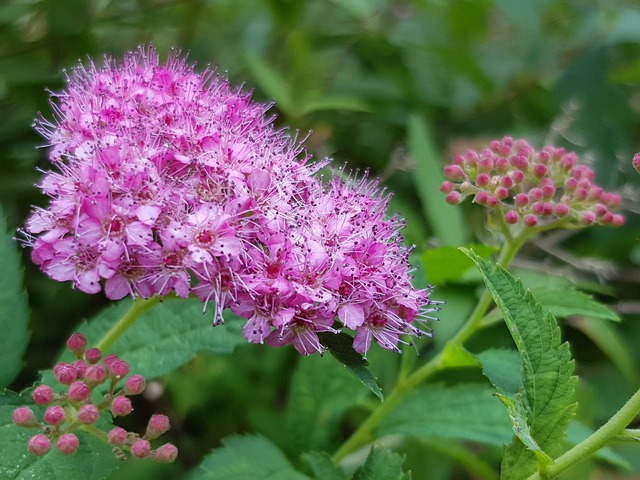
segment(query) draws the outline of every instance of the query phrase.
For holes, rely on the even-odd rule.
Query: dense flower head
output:
[[[593,170],[580,162],[577,155],[562,148],[547,146],[538,151],[523,139],[513,140],[510,136],[490,143],[489,147],[480,152],[470,151],[463,155],[456,155],[452,163],[444,168],[447,179],[440,187],[449,204],[458,204],[470,195],[474,202],[489,209],[494,217],[508,225],[524,225],[528,227],[583,226],[595,224],[618,226],[624,224],[624,217],[612,211],[622,203],[620,195],[608,192],[594,182],[595,174]]]
[[[179,297],[193,295],[214,306],[215,323],[221,323],[225,307],[248,319],[243,334],[251,342],[281,345],[292,343],[302,355],[324,350],[317,333],[338,331],[343,327],[356,331],[354,348],[365,354],[373,340],[388,349],[397,350],[401,334],[422,335],[412,321],[428,319],[428,289],[418,290],[411,285],[409,253],[401,235],[402,221],[385,217],[389,199],[367,175],[350,175],[340,168],[326,184],[317,173],[328,161],[313,162],[295,139],[274,128],[266,113],[269,107],[251,101],[250,94],[232,88],[227,80],[209,69],[199,74],[174,52],[163,65],[154,50],[141,48],[118,63],[106,58],[103,66],[78,67],[68,78],[66,91],[54,96],[55,121],[39,120],[35,126],[48,141],[53,168],[39,185],[51,201],[47,209],[35,209],[23,232],[35,263],[54,280],[73,282],[74,287],[91,294],[103,290],[108,298],[164,296],[172,292]]]
[[[42,416],[42,422],[38,421],[30,407],[18,407],[13,411],[12,420],[15,425],[26,428],[39,428],[41,432],[31,437],[27,447],[30,452],[36,455],[47,454],[53,444],[64,454],[73,454],[78,448],[81,440],[73,432],[87,430],[117,447],[116,456],[120,458],[126,458],[127,453],[138,457],[150,455],[156,461],[164,463],[175,461],[177,454],[177,448],[169,443],[152,450],[149,441],[167,432],[170,428],[170,422],[167,416],[159,414],[153,414],[143,435],[127,431],[120,427],[115,427],[108,432],[102,430],[97,423],[102,412],[109,412],[112,417],[126,416],[132,412],[133,406],[127,395],[139,394],[144,390],[145,380],[141,375],[133,374],[124,381],[124,388],[117,385],[124,379],[119,375],[107,376],[107,369],[126,363],[116,355],[111,354],[105,356],[101,364],[88,365],[85,369],[74,369],[73,380],[69,385],[67,374],[71,364],[61,363],[57,364],[59,375],[55,376],[59,383],[57,394],[51,386],[42,384],[34,389],[33,396],[35,405],[48,405]],[[74,333],[66,346],[75,355],[80,355],[77,348],[78,344],[86,345],[87,339],[81,333]],[[102,358],[102,352],[96,348],[91,348],[84,353],[95,358]],[[75,362],[81,362],[85,365],[86,358],[80,358]]]

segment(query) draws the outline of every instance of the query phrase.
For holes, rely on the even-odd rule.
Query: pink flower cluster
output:
[[[24,231],[35,263],[54,280],[73,282],[74,287],[91,294],[104,290],[110,300],[130,296],[197,295],[206,305],[210,300],[215,306],[215,323],[220,323],[225,307],[248,320],[243,333],[250,342],[280,345],[292,343],[302,355],[325,350],[317,334],[345,327],[355,331],[354,349],[365,354],[374,340],[387,349],[397,350],[400,334],[422,335],[412,321],[426,318],[429,291],[415,289],[411,284],[409,252],[399,231],[403,225],[401,219],[385,217],[389,196],[381,193],[376,182],[337,171],[326,185],[317,173],[328,162],[308,163],[309,157],[297,142],[272,126],[272,120],[265,117],[267,106],[251,102],[249,94],[231,88],[227,81],[208,70],[199,75],[174,53],[162,65],[153,49],[140,49],[117,63],[106,59],[104,67],[78,67],[68,79],[66,91],[55,96],[56,122],[39,121],[36,128],[48,139],[54,171],[48,171],[40,186],[51,199],[48,208],[34,210]]]
[[[179,450],[169,442],[153,450],[149,442],[170,430],[169,418],[160,414],[152,415],[144,436],[116,427],[105,433],[96,424],[102,411],[108,410],[113,417],[126,416],[134,410],[128,396],[140,394],[144,391],[146,384],[142,376],[134,374],[127,378],[123,387],[118,390],[117,384],[129,374],[129,364],[112,354],[102,357],[102,352],[96,348],[86,349],[87,341],[83,335],[75,332],[67,342],[67,346],[77,358],[73,363],[56,363],[54,374],[59,383],[65,387],[65,391],[56,394],[51,386],[42,383],[32,391],[34,404],[47,406],[43,416],[43,422],[38,422],[32,409],[28,407],[17,407],[13,413],[13,421],[16,425],[29,428],[39,428],[41,432],[31,437],[28,443],[28,450],[35,455],[45,455],[51,448],[53,440],[63,454],[72,454],[79,448],[80,442],[74,431],[87,430],[104,438],[113,445],[116,456],[123,457],[128,453],[137,458],[150,457],[159,462],[168,463],[175,461]],[[108,385],[108,391],[98,394],[93,391],[101,385]],[[94,401],[99,397],[99,403]]]
[[[529,227],[558,225],[569,226],[584,226],[596,223],[617,226],[624,224],[624,216],[610,211],[621,204],[621,195],[607,192],[594,183],[595,174],[589,167],[580,163],[577,154],[548,145],[538,152],[524,140],[505,137],[490,143],[489,147],[481,152],[469,151],[464,155],[457,155],[452,164],[445,167],[445,176],[449,179],[442,184],[441,191],[446,194],[446,201],[451,204],[458,204],[471,195],[475,203],[486,207],[507,224],[523,224]]]

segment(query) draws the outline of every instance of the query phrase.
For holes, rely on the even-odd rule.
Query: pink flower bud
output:
[[[128,437],[128,434],[126,430],[120,427],[115,427],[109,431],[108,436],[108,440],[110,444],[115,445],[121,445],[125,443]]]
[[[77,379],[77,369],[72,365],[65,363],[60,362],[56,364],[54,368],[54,374],[60,383],[68,385]]]
[[[101,360],[102,354],[102,352],[97,348],[91,348],[86,351],[85,356],[86,361],[90,364],[94,364]]]
[[[465,179],[465,174],[463,170],[460,166],[456,165],[449,165],[445,167],[444,172],[445,176],[450,180],[455,181],[461,181]]]
[[[112,362],[108,367],[109,375],[113,378],[119,379],[125,377],[129,372],[129,366],[127,362],[119,359]]]
[[[512,188],[514,184],[514,181],[512,177],[506,175],[501,177],[499,182],[501,186],[502,186],[508,189]]]
[[[548,164],[548,163],[550,159],[550,155],[548,151],[543,151],[545,150],[541,151],[540,151],[538,155],[538,159],[540,162],[540,163],[545,165]]]
[[[620,226],[624,225],[625,221],[625,217],[623,215],[619,214],[614,214],[611,223],[611,225],[616,226]]]
[[[588,196],[589,200],[600,200],[601,197],[604,191],[603,188],[595,185],[589,189]]]
[[[514,170],[516,171],[511,172],[510,176],[515,184],[520,184],[524,180],[525,176],[523,172],[519,170]]]
[[[525,216],[524,220],[526,225],[530,227],[533,227],[537,225],[538,221],[537,215],[529,214]]]
[[[595,223],[596,217],[595,213],[590,211],[584,211],[581,216],[582,223],[586,225],[590,225],[594,223]]]
[[[29,439],[28,446],[28,451],[35,455],[40,456],[45,454],[49,451],[51,447],[51,443],[49,439],[46,435],[42,434],[37,434]]]
[[[511,165],[518,169],[522,171],[526,171],[529,165],[529,163],[526,157],[522,155],[516,155],[511,158]]]
[[[542,183],[540,188],[542,193],[542,197],[545,199],[550,199],[554,197],[556,190],[555,186],[554,186],[552,181],[549,179],[543,179]],[[545,180],[550,180],[546,182],[543,181]]]
[[[154,439],[167,432],[170,428],[170,422],[169,418],[165,415],[161,414],[153,414],[148,423],[145,435],[145,438],[150,439]]]
[[[113,399],[110,409],[111,413],[115,416],[125,416],[131,413],[133,409],[130,399],[124,396],[118,396]]]
[[[118,356],[114,354],[109,354],[104,357],[103,364],[108,368],[115,362],[119,360],[120,360]]]
[[[78,449],[79,445],[79,439],[75,434],[67,433],[60,436],[58,440],[57,445],[58,450],[67,455],[74,453]]]
[[[607,192],[603,192],[602,196],[601,197],[602,202],[606,204],[608,207],[613,208],[617,207],[621,204],[622,200],[622,198],[619,194]]]
[[[137,458],[144,458],[149,456],[151,452],[151,446],[148,440],[143,439],[139,439],[132,445],[131,450],[132,455]]]
[[[86,404],[79,407],[77,415],[80,422],[86,424],[91,424],[95,423],[98,419],[100,414],[99,410],[97,406],[93,404]]]
[[[535,187],[530,189],[528,193],[529,199],[529,200],[533,202],[542,200],[543,196],[543,191],[539,188]]]
[[[85,350],[87,344],[87,340],[85,336],[79,333],[73,333],[67,341],[67,346],[71,351],[75,355],[81,358]]]
[[[465,162],[468,166],[472,166],[472,167],[477,165],[479,160],[478,155],[475,151],[470,150],[466,152],[465,157]]]
[[[484,191],[480,191],[475,195],[474,199],[475,203],[476,203],[480,205],[486,205],[488,197],[488,194]]]
[[[564,187],[567,192],[571,192],[575,191],[578,186],[578,181],[574,178],[568,178],[565,182]]]
[[[446,195],[445,200],[448,204],[453,205],[457,205],[461,202],[462,197],[460,193],[456,191],[451,191],[453,192],[450,192]]]
[[[498,198],[496,196],[490,195],[487,197],[486,204],[489,207],[494,207],[496,206],[498,202]]]
[[[495,195],[498,199],[502,200],[506,199],[509,195],[509,190],[506,188],[501,186],[495,189]]]
[[[505,222],[508,224],[516,224],[519,220],[519,215],[515,210],[511,210],[507,212],[506,211],[504,218]]]
[[[454,156],[453,164],[460,166],[464,164],[465,160],[463,156],[458,154]]]
[[[547,174],[548,170],[549,169],[545,166],[547,165],[539,164],[535,164],[533,167],[533,174],[538,178],[542,178]]]
[[[565,203],[560,203],[555,206],[555,214],[559,217],[564,217],[569,214],[570,210],[570,207]]]
[[[506,172],[508,170],[509,166],[509,162],[506,158],[502,157],[501,157],[495,160],[495,168],[497,172],[502,173]]]
[[[51,387],[47,385],[42,384],[35,388],[32,393],[32,397],[35,404],[40,405],[45,405],[51,403],[54,397],[54,393]]]
[[[85,383],[80,381],[77,381],[72,383],[69,387],[68,391],[68,395],[70,400],[75,402],[79,402],[83,401],[89,396],[91,392],[89,387]]]
[[[579,202],[583,202],[587,199],[588,193],[585,189],[579,188],[575,191],[574,195],[574,199]]]
[[[38,425],[33,412],[29,407],[18,407],[13,411],[12,418],[14,424],[18,426],[25,427],[34,427]]]
[[[177,447],[170,443],[166,443],[156,449],[153,453],[153,459],[158,462],[163,463],[172,463],[176,460],[178,453]]]
[[[528,195],[523,193],[518,193],[514,198],[515,204],[520,207],[523,207],[528,205],[529,203],[529,199]]]
[[[594,204],[593,209],[594,213],[599,217],[604,216],[608,211],[607,207],[604,205],[599,203],[595,205]]]
[[[561,167],[566,171],[570,171],[577,163],[578,162],[578,158],[576,154],[572,152],[565,155],[561,158],[560,163]]]
[[[77,378],[82,378],[88,366],[86,362],[81,359],[79,359],[74,361],[71,365],[76,368],[77,374]]]
[[[476,184],[481,187],[485,187],[490,184],[491,179],[490,175],[486,173],[480,173],[476,178]]]
[[[85,370],[84,380],[88,385],[93,386],[100,384],[106,379],[107,373],[105,369],[100,365],[89,365],[86,371]]]
[[[478,163],[478,167],[481,172],[489,172],[493,169],[494,165],[494,163],[493,158],[489,157],[483,157]]]
[[[136,395],[142,393],[146,386],[145,378],[140,375],[134,374],[129,377],[126,382],[123,390],[125,395]]]
[[[635,170],[639,173],[640,173],[640,152],[634,155],[632,160],[632,164]]]
[[[47,424],[56,426],[61,424],[65,418],[65,413],[64,409],[60,406],[51,406],[46,409],[44,416],[44,420]]]
[[[447,194],[454,190],[455,188],[455,184],[449,181],[445,181],[441,184],[440,189],[440,191],[446,194]]]

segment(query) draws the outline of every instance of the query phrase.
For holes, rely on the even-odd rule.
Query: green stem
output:
[[[104,352],[108,348],[129,328],[145,313],[163,300],[159,297],[153,297],[148,299],[138,298],[133,302],[127,311],[118,321],[105,335],[95,346]]]
[[[380,404],[341,447],[334,454],[332,458],[335,465],[358,448],[370,442],[373,437],[373,432],[387,414],[396,407],[403,398],[420,384],[440,371],[451,367],[451,365],[443,365],[444,352],[448,351],[448,347],[460,347],[477,331],[481,328],[482,320],[492,302],[492,295],[486,288],[476,307],[466,322],[453,338],[448,341],[446,346],[429,361],[412,373],[407,375],[404,368],[394,388],[384,402]],[[499,255],[497,263],[504,267],[508,265],[529,235],[520,235],[504,245]]]
[[[626,427],[640,412],[640,388],[627,402],[624,406],[593,434],[556,459],[547,469],[545,478],[554,478],[572,466],[580,462],[608,444],[618,436],[624,433]],[[542,478],[538,472],[527,479],[529,480],[538,480]]]

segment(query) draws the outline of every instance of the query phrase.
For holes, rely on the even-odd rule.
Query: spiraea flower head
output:
[[[624,224],[624,217],[612,211],[622,203],[620,195],[608,192],[594,182],[595,174],[593,170],[580,162],[577,155],[562,148],[547,146],[538,151],[524,140],[505,137],[490,143],[489,147],[480,152],[470,151],[463,155],[457,155],[451,164],[445,167],[446,180],[441,186],[441,191],[446,194],[446,202],[457,205],[469,196],[476,203],[489,209],[491,221],[490,225],[497,229],[528,228],[548,229],[558,227],[575,228],[596,224],[618,226]]]
[[[328,161],[313,162],[296,139],[274,128],[266,113],[269,107],[252,101],[248,93],[232,88],[227,80],[208,68],[199,73],[175,52],[162,64],[153,48],[142,48],[117,62],[106,58],[103,66],[79,66],[68,76],[66,90],[53,97],[54,121],[40,120],[35,125],[47,140],[52,167],[39,186],[50,199],[48,207],[34,210],[23,232],[35,263],[54,280],[71,281],[76,288],[88,293],[104,292],[110,300],[130,296],[196,295],[206,304],[213,304],[215,323],[223,322],[222,311],[227,307],[247,320],[243,335],[251,342],[281,345],[292,343],[302,355],[325,350],[318,335],[326,332],[337,333],[343,326],[356,332],[354,348],[365,354],[374,340],[387,349],[397,350],[400,335],[423,333],[411,322],[428,319],[429,290],[415,290],[410,281],[409,251],[399,232],[403,222],[385,217],[388,199],[366,175],[344,179],[342,169],[327,184],[316,174]],[[73,372],[61,367],[60,377],[74,382]],[[97,363],[93,353],[86,362]]]

